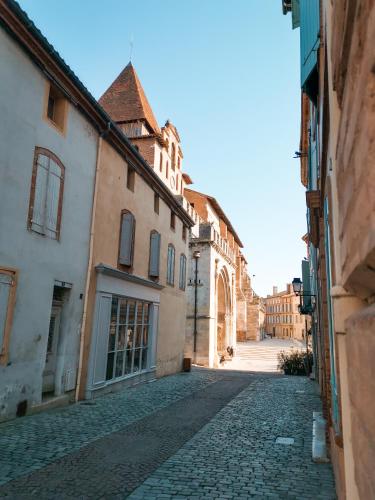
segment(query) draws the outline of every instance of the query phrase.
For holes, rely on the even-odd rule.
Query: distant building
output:
[[[300,340],[305,338],[306,331],[305,320],[300,314],[298,309],[299,303],[299,298],[294,293],[291,284],[286,284],[286,290],[279,292],[276,286],[274,286],[272,295],[267,295],[265,300],[266,306],[266,317],[265,324],[266,332],[273,337],[282,338],[292,338]]]

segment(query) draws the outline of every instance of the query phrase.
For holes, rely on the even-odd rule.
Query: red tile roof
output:
[[[160,133],[159,127],[138,77],[132,64],[129,63],[105,92],[99,100],[99,102],[112,119],[117,122],[126,122],[138,120],[145,121],[154,133]]]

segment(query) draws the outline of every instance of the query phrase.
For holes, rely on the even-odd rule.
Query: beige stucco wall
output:
[[[127,165],[124,160],[106,141],[102,141],[98,178],[98,188],[95,214],[93,256],[89,292],[83,366],[83,378],[85,378],[85,368],[89,354],[96,279],[95,266],[102,263],[125,271],[129,271],[118,264],[118,257],[120,230],[121,211],[126,209],[132,212],[136,220],[133,267],[130,273],[148,280],[150,235],[151,230],[157,230],[161,235],[160,262],[160,273],[159,284],[164,287],[160,292],[159,328],[157,338],[157,377],[179,371],[182,367],[182,361],[185,337],[186,306],[185,292],[179,289],[179,260],[182,253],[187,256],[188,244],[182,237],[182,222],[176,215],[176,230],[170,229],[170,208],[160,197],[158,214],[154,212],[154,190],[136,173],[134,193],[126,187]],[[175,248],[175,283],[173,287],[166,284],[167,260],[167,249],[170,242]]]

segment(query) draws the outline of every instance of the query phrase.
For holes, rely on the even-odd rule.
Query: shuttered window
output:
[[[123,265],[131,267],[133,264],[134,244],[135,226],[135,219],[132,213],[127,211],[123,211],[121,217],[120,243],[119,254],[119,263]]]
[[[0,364],[7,364],[9,340],[12,317],[15,296],[16,280],[16,275],[15,271],[4,269],[0,269]]]
[[[180,258],[180,266],[179,283],[179,287],[181,290],[185,290],[186,282],[186,262],[187,260],[185,255],[181,253]]]
[[[167,264],[167,284],[172,285],[174,285],[174,278],[175,258],[175,251],[174,246],[170,244],[168,247]]]
[[[160,256],[160,246],[161,236],[157,231],[152,231],[150,235],[150,247],[149,270],[149,276],[155,278],[159,278]]]
[[[61,214],[63,190],[64,178],[64,167],[58,158],[51,152],[43,148],[36,148],[31,187],[28,228],[38,233],[53,239],[59,239],[60,234]]]

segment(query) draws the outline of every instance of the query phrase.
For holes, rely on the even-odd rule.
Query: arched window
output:
[[[176,160],[176,150],[175,145],[176,144],[172,143],[171,152],[171,167],[173,171],[175,170]]]
[[[65,168],[60,160],[50,151],[44,148],[37,147],[35,150],[34,162],[32,176],[28,220],[28,227],[33,231],[53,239],[59,239],[60,235],[61,216],[62,210],[64,179]]]
[[[173,245],[169,243],[168,247],[167,264],[167,284],[174,286],[174,281],[175,261],[175,249]]]
[[[164,171],[163,170],[163,156],[161,151],[160,153],[160,157],[159,164],[160,172]]]
[[[119,250],[119,263],[130,268],[133,264],[134,249],[135,229],[135,219],[133,214],[127,210],[123,210],[121,213],[120,243]]]
[[[185,255],[181,253],[180,258],[180,264],[179,283],[179,287],[181,290],[185,290],[186,284],[186,264],[187,260]]]
[[[149,269],[149,276],[153,278],[159,278],[160,256],[160,248],[161,234],[154,230],[150,234],[150,246]]]

